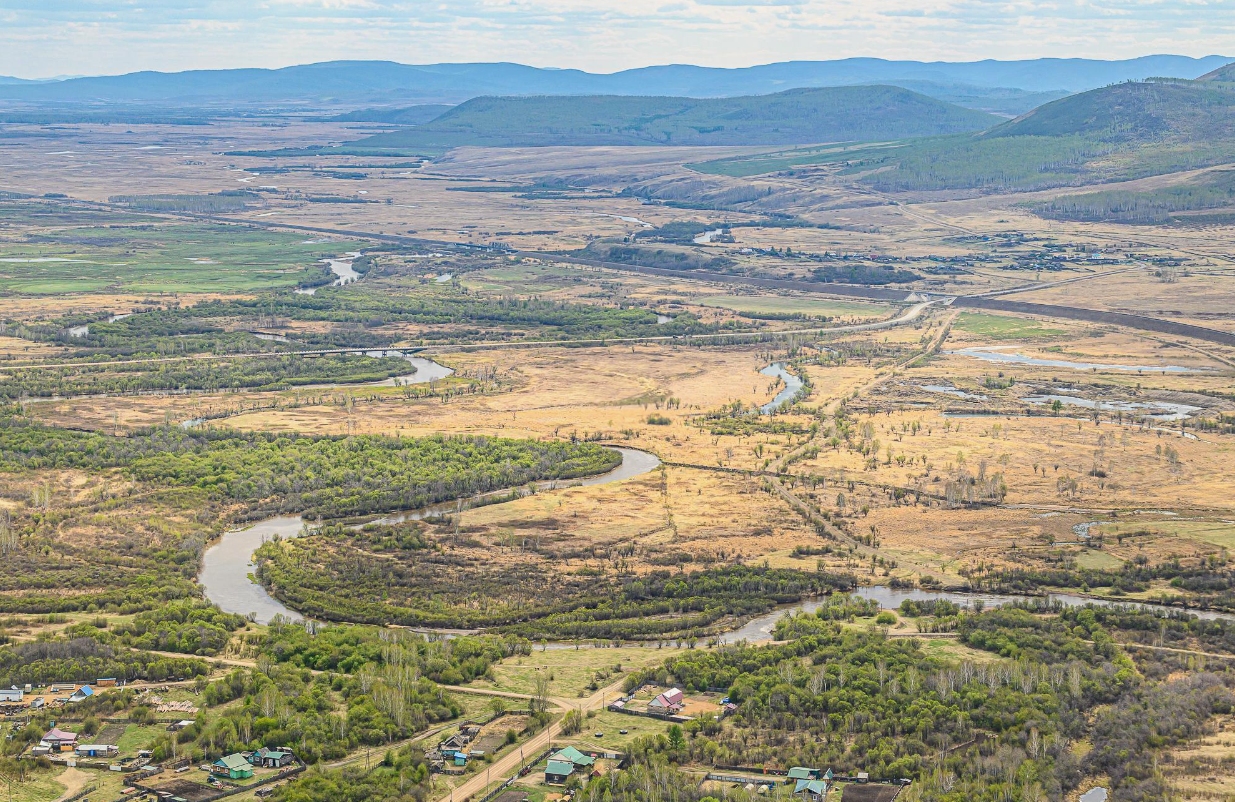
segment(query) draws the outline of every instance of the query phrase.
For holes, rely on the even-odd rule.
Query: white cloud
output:
[[[139,69],[177,69],[283,65],[335,59],[388,59],[413,63],[498,60],[603,71],[670,62],[723,66],[856,56],[932,60],[1016,59],[1040,56],[1118,58],[1161,52],[1189,54],[1235,53],[1235,0],[764,0],[536,0],[159,0],[3,0],[0,19],[6,47],[0,48],[0,74],[115,73]]]

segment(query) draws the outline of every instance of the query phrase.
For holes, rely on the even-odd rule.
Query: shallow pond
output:
[[[985,394],[970,393],[949,385],[935,385],[919,385],[919,389],[934,393],[950,395],[959,398],[979,400],[984,400],[988,398]]]
[[[1098,401],[1075,396],[1051,394],[1038,394],[1023,397],[1021,401],[1036,405],[1047,405],[1058,400],[1061,405],[1079,407],[1104,411],[1140,412],[1148,410],[1162,410],[1158,412],[1150,412],[1144,416],[1161,421],[1177,421],[1186,419],[1193,413],[1200,411],[1200,407],[1183,404],[1153,401],[1149,402],[1114,401]]]
[[[1078,370],[1107,370],[1131,372],[1174,373],[1195,373],[1202,372],[1206,369],[1169,365],[1134,365],[1082,362],[1057,359],[1047,359],[1032,357],[1017,353],[994,350],[998,347],[976,347],[972,348],[944,351],[948,354],[968,356],[992,362],[1073,369]]]

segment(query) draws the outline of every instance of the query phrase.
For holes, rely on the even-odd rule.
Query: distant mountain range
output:
[[[982,130],[1000,121],[997,117],[893,86],[848,86],[792,90],[766,95],[714,98],[597,95],[488,97],[472,99],[419,126],[369,137],[349,144],[351,148],[396,149],[447,149],[466,145],[496,147],[570,145],[774,145],[929,136]]]
[[[275,69],[235,69],[170,73],[148,72],[47,82],[0,83],[0,101],[27,103],[156,103],[161,105],[238,107],[254,105],[349,109],[429,103],[457,103],[484,95],[608,95],[722,97],[769,94],[797,88],[870,84],[895,85],[950,102],[1007,114],[1020,113],[1061,94],[1082,91],[1116,82],[1154,77],[1197,78],[1232,61],[1216,55],[1203,58],[1157,55],[1118,61],[1083,59],[1039,59],[1015,61],[942,62],[894,61],[870,58],[788,62],[733,69],[677,65],[656,66],[603,74],[502,63],[408,65],[384,61],[337,61]]]

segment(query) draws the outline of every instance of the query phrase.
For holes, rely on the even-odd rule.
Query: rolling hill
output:
[[[488,97],[473,99],[414,129],[381,134],[348,144],[362,148],[449,148],[461,146],[634,145],[735,145],[792,144],[887,137],[901,138],[981,130],[998,120],[991,115],[963,108],[893,86],[862,86],[791,90],[766,96],[702,99],[678,97],[582,96]]]
[[[173,73],[146,71],[122,75],[0,85],[0,100],[27,103],[150,103],[201,106],[289,105],[315,108],[454,103],[485,95],[594,94],[651,96],[720,97],[776,93],[795,88],[873,84],[897,85],[971,107],[1016,113],[1042,101],[1033,94],[1083,91],[1115,82],[1161,76],[1193,79],[1231,60],[1216,56],[1197,59],[1166,54],[1118,61],[1079,59],[959,62],[892,61],[870,58],[786,62],[733,69],[677,65],[652,66],[603,75],[568,69],[545,69],[507,63],[409,65],[383,61],[335,61],[273,69],[202,70]]]
[[[692,165],[698,172],[739,176],[787,170],[802,170],[830,164],[872,188],[889,192],[951,190],[990,192],[1032,190],[1117,181],[1184,171],[1235,162],[1235,79],[1235,66],[1229,65],[1195,80],[1161,79],[1120,83],[1061,98],[984,131],[890,143],[874,142],[845,149],[803,149],[730,158]]]
[[[1217,80],[1177,81],[1159,80],[1117,84],[1068,97],[1046,104],[992,130],[988,136],[998,137],[1043,136],[1054,137],[1081,135],[1105,142],[1121,144],[1187,142],[1202,144],[1207,140],[1228,139],[1235,135],[1235,92]]]

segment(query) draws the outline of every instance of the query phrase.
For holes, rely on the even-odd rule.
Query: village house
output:
[[[210,770],[213,775],[233,779],[244,779],[253,777],[253,768],[248,759],[242,753],[233,753],[217,760],[211,766]]]
[[[568,761],[557,760],[550,758],[545,771],[545,784],[558,785],[565,784],[575,770],[574,764]]]
[[[0,689],[0,704],[13,704],[22,703],[24,696],[24,691],[16,686],[6,689]]]
[[[294,760],[293,752],[286,750],[279,750],[263,747],[247,755],[249,763],[255,766],[266,768],[282,768],[292,764]]]
[[[39,746],[46,748],[52,752],[70,751],[76,746],[78,736],[74,733],[61,730],[58,728],[54,727],[41,738]]]
[[[825,780],[812,780],[802,779],[795,782],[794,794],[809,800],[824,800],[827,794],[828,784]]]
[[[668,712],[678,712],[683,708],[684,702],[684,693],[679,689],[674,688],[661,694],[648,703],[648,710]]]
[[[68,701],[72,703],[83,701],[93,696],[95,692],[90,685],[83,685],[72,693],[68,698]]]
[[[572,746],[568,746],[550,756],[545,772],[545,784],[563,784],[578,771],[589,771],[597,759],[589,756]]]

